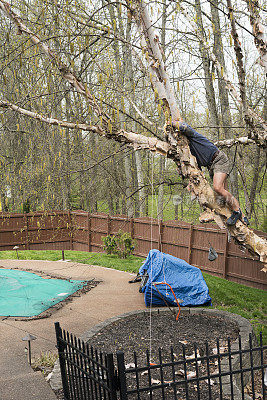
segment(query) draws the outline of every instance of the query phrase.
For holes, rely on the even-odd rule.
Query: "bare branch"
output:
[[[73,88],[87,100],[93,109],[96,113],[107,125],[111,118],[104,112],[101,109],[96,103],[93,97],[89,91],[86,85],[78,79],[72,71],[62,62],[57,54],[51,50],[49,46],[45,44],[42,40],[29,29],[25,26],[19,16],[12,10],[10,5],[6,2],[4,0],[0,0],[0,8],[4,13],[17,27],[21,35],[23,33],[27,35],[32,42],[40,47],[43,52],[59,70],[63,78],[68,81]]]
[[[237,138],[218,141],[214,143],[216,146],[220,148],[227,147],[229,148],[235,145],[242,145],[255,144],[255,142],[251,139],[247,137],[241,137]]]
[[[264,27],[261,21],[259,13],[259,5],[257,0],[245,0],[246,3],[250,14],[250,22],[253,30],[254,36],[254,41],[260,55],[260,65],[264,68],[265,74],[266,76],[267,74],[267,42],[265,39],[264,31]]]
[[[75,129],[97,133],[98,135],[113,139],[117,141],[132,146],[135,150],[142,149],[146,149],[151,151],[156,152],[162,155],[167,156],[170,150],[170,147],[168,143],[155,138],[147,137],[143,135],[132,132],[128,132],[124,130],[114,131],[111,129],[108,131],[102,127],[98,125],[91,125],[84,123],[76,123],[65,121],[60,120],[53,118],[45,117],[39,114],[25,109],[15,105],[9,102],[0,100],[0,108],[8,108],[21,114],[47,124],[62,127],[62,128]]]

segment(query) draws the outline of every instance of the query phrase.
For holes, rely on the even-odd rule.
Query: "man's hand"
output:
[[[183,121],[182,119],[178,120],[174,120],[176,119],[172,120],[171,119],[171,124],[175,129],[180,130],[180,123],[184,122]]]

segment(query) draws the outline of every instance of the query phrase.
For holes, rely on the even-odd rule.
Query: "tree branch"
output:
[[[260,60],[259,64],[264,68],[265,74],[266,76],[267,74],[267,42],[265,39],[264,30],[264,26],[262,25],[259,13],[259,5],[257,0],[245,0],[246,3],[250,14],[250,21],[253,31],[255,44],[260,56]]]
[[[137,134],[133,132],[128,132],[124,130],[113,131],[112,129],[106,131],[103,126],[97,125],[91,125],[84,123],[76,123],[65,121],[60,120],[53,118],[45,117],[39,114],[25,109],[15,105],[7,101],[0,101],[0,108],[10,109],[21,114],[34,119],[41,122],[51,125],[71,129],[80,129],[84,131],[92,132],[104,137],[111,138],[121,143],[129,145],[135,149],[146,149],[151,151],[156,152],[167,157],[170,150],[169,144],[156,138],[148,137],[141,134]]]

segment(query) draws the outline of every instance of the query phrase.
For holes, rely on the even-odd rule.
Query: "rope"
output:
[[[151,170],[152,172],[151,180],[152,200],[151,212],[152,216],[151,216],[150,237],[150,250],[152,250],[153,244],[153,218],[154,204],[153,200],[154,192],[154,155],[152,154]],[[149,357],[151,360],[152,344],[152,301],[153,293],[152,295],[153,281],[153,266],[152,255],[151,258],[151,293],[150,304],[149,325]]]
[[[168,283],[164,282],[155,282],[154,284],[155,288],[165,303],[166,305],[170,310],[176,317],[176,320],[177,322],[180,315],[181,309],[180,310],[180,305],[172,288]],[[171,309],[168,303],[164,298],[157,288],[156,285],[166,285],[166,287],[169,286],[173,294],[179,309],[177,316],[173,309]]]

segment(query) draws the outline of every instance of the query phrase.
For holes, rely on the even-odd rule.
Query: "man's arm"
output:
[[[182,120],[177,120],[179,121],[173,120],[172,122],[172,126],[178,130],[180,132],[189,138],[192,137],[194,137],[195,133],[194,129],[192,127]]]

